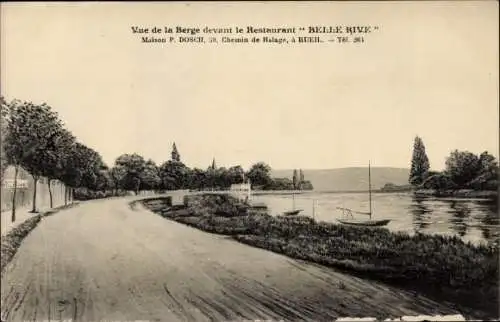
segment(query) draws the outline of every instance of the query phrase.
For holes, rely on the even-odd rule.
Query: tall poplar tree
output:
[[[297,189],[299,182],[299,178],[298,174],[297,169],[294,169],[293,176],[293,186],[294,190]]]
[[[425,149],[424,143],[420,137],[416,136],[414,141],[413,152],[411,163],[411,166],[409,178],[409,183],[413,185],[419,185],[427,178],[430,166],[428,158]]]

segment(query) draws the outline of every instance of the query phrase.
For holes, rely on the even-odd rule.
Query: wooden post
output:
[[[371,187],[371,166],[369,161],[368,177],[369,175],[369,210],[370,220],[372,217],[372,204]]]

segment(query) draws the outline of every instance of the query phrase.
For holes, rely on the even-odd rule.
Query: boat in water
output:
[[[282,214],[285,216],[294,216],[299,214],[302,210],[303,209],[297,209],[299,210],[294,210],[286,211]]]
[[[354,210],[348,208],[336,207],[343,212],[343,218],[336,220],[339,222],[346,225],[363,226],[371,227],[376,226],[385,226],[392,220],[388,219],[372,219],[372,209],[371,186],[371,167],[369,162],[368,172],[369,184],[369,212],[354,211]],[[354,218],[354,213],[362,215],[369,216],[369,219],[358,219]]]
[[[293,203],[292,210],[284,211],[283,214],[285,216],[295,216],[297,215],[302,211],[304,210],[300,209],[295,209],[295,192],[293,192],[292,197]]]

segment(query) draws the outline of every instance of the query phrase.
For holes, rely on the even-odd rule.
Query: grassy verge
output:
[[[30,218],[25,221],[18,226],[14,228],[4,236],[1,238],[0,257],[0,273],[3,275],[4,270],[8,264],[12,259],[21,245],[23,240],[38,224],[42,218],[42,217],[49,216],[64,209],[70,208],[75,206],[79,203],[74,203],[55,208],[43,213],[37,214]]]
[[[394,233],[382,228],[353,227],[315,221],[308,217],[275,217],[264,214],[249,215],[247,210],[235,200],[227,196],[206,195],[191,197],[183,209],[157,209],[153,210],[163,216],[208,232],[231,236],[237,241],[299,259],[306,260],[348,271],[355,274],[421,292],[438,300],[445,300],[458,305],[463,314],[477,318],[498,318],[498,307],[499,253],[498,248],[472,245],[456,237],[433,236],[420,234],[413,236],[402,233]]]

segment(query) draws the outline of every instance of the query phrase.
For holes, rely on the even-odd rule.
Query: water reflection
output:
[[[480,224],[478,226],[482,233],[484,239],[490,242],[497,242],[500,238],[500,233],[499,229],[500,217],[498,210],[498,205],[497,201],[493,200],[481,200],[476,202],[478,208],[482,210],[476,217]]]
[[[428,228],[431,222],[428,214],[432,213],[432,211],[429,207],[425,202],[427,198],[416,196],[412,196],[412,202],[409,207],[409,209],[413,216],[413,224],[415,228],[415,232],[421,232],[427,228]]]
[[[500,238],[500,217],[498,211],[498,203],[490,201],[482,200],[440,198],[415,196],[411,194],[385,194],[373,194],[373,209],[375,218],[386,218],[392,221],[385,227],[392,231],[398,231],[411,233],[416,232],[431,234],[454,235],[460,236],[465,241],[474,243],[487,242],[492,243]],[[336,207],[344,207],[367,212],[369,208],[366,193],[311,193],[311,194],[296,196],[295,205],[296,209],[303,209],[302,215],[314,217],[319,221],[334,222],[342,215]],[[255,201],[267,203],[272,215],[280,214],[293,208],[293,200],[291,196],[257,196]],[[313,211],[313,199],[316,203]]]
[[[466,235],[468,228],[467,222],[469,218],[471,211],[466,202],[462,201],[452,200],[450,201],[446,201],[450,203],[449,204],[450,209],[447,212],[453,215],[449,219],[451,226],[450,228],[455,231],[458,235],[462,237]]]

